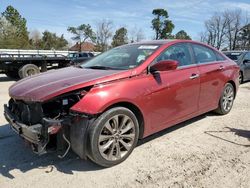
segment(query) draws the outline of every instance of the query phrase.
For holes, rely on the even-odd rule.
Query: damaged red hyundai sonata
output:
[[[57,150],[63,158],[70,148],[83,159],[89,158],[94,162],[106,168],[120,163],[128,157],[137,144],[138,140],[164,129],[204,113],[214,110],[220,114],[226,114],[231,110],[238,88],[239,67],[232,61],[215,49],[211,47],[198,42],[181,40],[159,40],[125,45],[110,50],[77,67],[71,67],[58,70],[50,71],[21,80],[10,87],[9,92],[11,98],[4,108],[4,114],[10,125],[18,134],[30,143],[34,152],[42,154],[50,150]]]

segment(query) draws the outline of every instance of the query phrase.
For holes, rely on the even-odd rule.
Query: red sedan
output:
[[[10,87],[9,94],[11,98],[8,105],[5,105],[5,116],[14,130],[22,137],[29,142],[36,153],[42,154],[49,150],[57,150],[62,158],[71,149],[82,158],[88,158],[100,165],[107,167],[120,163],[128,157],[136,145],[138,140],[164,129],[204,113],[214,110],[220,114],[226,114],[230,112],[238,89],[238,79],[239,67],[234,62],[212,47],[197,42],[181,40],[163,40],[129,44],[112,49],[100,55],[77,67],[71,67],[44,73],[21,80]]]

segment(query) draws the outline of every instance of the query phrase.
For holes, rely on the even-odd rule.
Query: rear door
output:
[[[225,70],[225,66],[224,57],[212,49],[202,45],[196,44],[191,44],[193,48],[194,56],[198,65],[198,67],[200,74],[200,90],[199,107],[200,111],[205,112],[213,109],[217,107],[218,105],[220,95],[225,83],[223,77],[224,79],[223,73]]]

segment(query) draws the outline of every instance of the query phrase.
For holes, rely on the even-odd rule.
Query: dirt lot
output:
[[[48,188],[53,187],[127,187],[192,187],[250,187],[250,83],[241,84],[232,112],[225,116],[218,116],[212,113],[206,114],[166,130],[141,141],[132,154],[126,161],[119,165],[108,169],[101,168],[89,161],[83,161],[71,152],[65,159],[58,159],[55,154],[50,154],[39,156],[32,153],[29,147],[25,146],[21,138],[20,138],[11,131],[3,116],[3,104],[7,102],[8,98],[8,87],[15,81],[10,81],[2,75],[0,75],[0,187],[4,188],[13,187],[44,187]]]

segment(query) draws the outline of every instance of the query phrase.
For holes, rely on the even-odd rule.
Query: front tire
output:
[[[227,83],[224,87],[224,88],[219,101],[219,105],[217,109],[216,108],[215,112],[222,115],[228,114],[231,111],[233,104],[235,96],[235,90],[232,84],[231,83]]]
[[[104,167],[110,167],[118,164],[124,161],[131,153],[137,144],[139,135],[139,125],[136,117],[133,112],[126,108],[122,107],[115,107],[105,112],[98,117],[90,127],[89,144],[89,158],[95,163]]]

